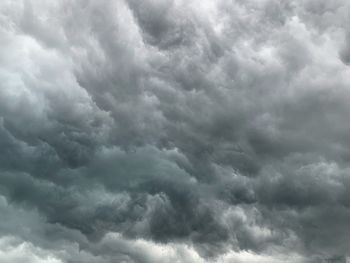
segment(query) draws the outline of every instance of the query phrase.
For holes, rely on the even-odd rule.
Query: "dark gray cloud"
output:
[[[2,0],[0,8],[0,262],[62,263],[159,262],[217,263],[236,262],[321,262],[325,260],[345,260],[349,255],[350,184],[349,89],[350,71],[349,24],[350,6],[346,0],[260,1],[105,0],[97,1],[44,1]]]

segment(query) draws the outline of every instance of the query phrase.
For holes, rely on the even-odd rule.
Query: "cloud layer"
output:
[[[345,0],[257,1],[108,0],[94,1],[78,0],[46,1],[2,0],[0,4],[0,261],[11,263],[26,261],[36,263],[186,262],[190,263],[263,262],[320,262],[324,259],[350,257],[350,149],[350,90],[350,2]]]

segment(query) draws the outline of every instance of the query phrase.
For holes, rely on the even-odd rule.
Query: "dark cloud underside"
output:
[[[350,2],[343,0],[260,1],[104,0],[44,1],[2,0],[0,4],[0,262],[60,263],[165,262],[206,263],[249,262],[345,262],[350,250],[350,103]]]

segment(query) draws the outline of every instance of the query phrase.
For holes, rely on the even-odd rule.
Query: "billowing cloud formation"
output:
[[[350,2],[345,0],[260,1],[104,0],[98,1],[78,0],[46,1],[2,0],[0,4],[0,262],[62,263],[161,262],[215,263],[238,262],[321,262],[325,259],[340,263],[350,256],[350,135],[350,89]]]

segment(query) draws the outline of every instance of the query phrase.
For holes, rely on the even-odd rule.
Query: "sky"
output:
[[[345,0],[89,0],[0,0],[0,262],[7,263],[298,263],[345,262],[350,255],[350,1]]]

